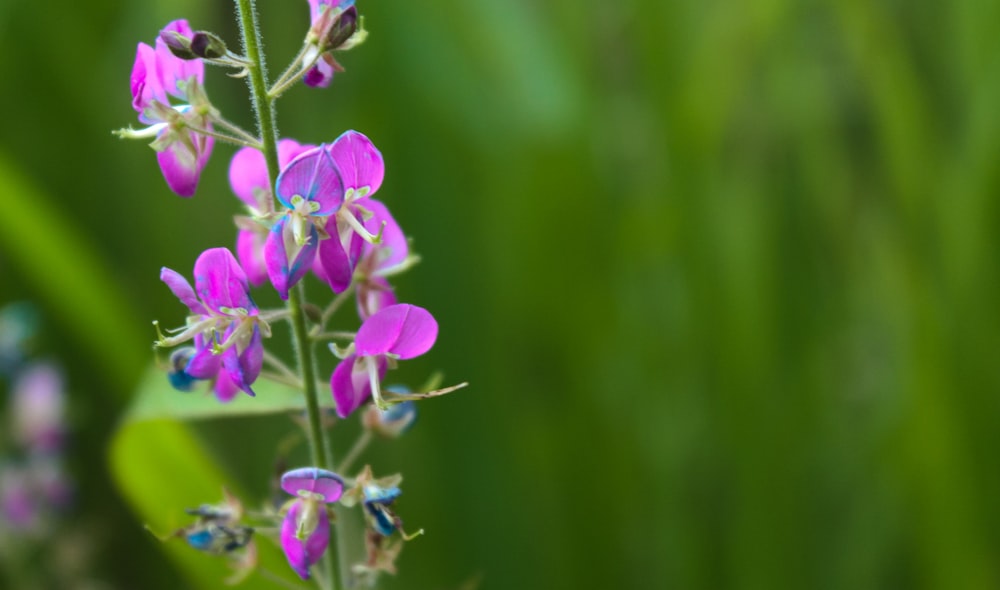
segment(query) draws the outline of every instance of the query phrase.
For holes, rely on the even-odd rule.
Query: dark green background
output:
[[[418,429],[372,457],[407,476],[399,511],[429,534],[406,548],[391,588],[450,588],[480,574],[483,588],[995,588],[1000,586],[1000,474],[997,457],[1000,415],[1000,230],[1000,2],[868,0],[411,2],[361,1],[370,41],[341,58],[348,71],[324,91],[296,87],[278,105],[281,132],[305,142],[330,141],[348,127],[367,133],[384,153],[388,176],[379,194],[414,241],[424,263],[398,283],[402,298],[433,310],[442,328],[434,351],[400,371],[416,385],[433,368],[473,384],[465,393],[424,405]],[[169,194],[148,147],[111,137],[110,130],[135,123],[127,83],[137,41],[151,42],[165,22],[181,16],[239,46],[227,1],[0,3],[0,217],[0,301],[34,299],[47,315],[44,350],[65,363],[72,389],[73,443],[69,460],[80,489],[74,524],[92,533],[94,573],[114,587],[174,588],[187,584],[117,495],[105,465],[109,439],[150,356],[151,319],[178,324],[184,312],[156,276],[163,264],[188,274],[198,252],[234,241],[230,217],[239,208],[225,181],[231,148],[218,145],[193,200]],[[269,472],[273,441],[288,425],[243,419],[198,429],[219,457],[261,494],[267,486],[246,474]],[[308,21],[306,2],[260,0],[271,70],[279,70],[294,53]],[[251,126],[242,82],[210,69],[207,92],[232,120]],[[16,237],[10,227],[38,220],[42,206],[44,231]],[[46,253],[68,235],[81,247]]]

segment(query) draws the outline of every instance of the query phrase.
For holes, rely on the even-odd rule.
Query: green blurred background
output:
[[[408,546],[387,588],[456,588],[480,575],[482,588],[1000,588],[1000,428],[1000,268],[995,254],[1000,246],[1000,3],[975,1],[823,0],[552,2],[410,2],[379,0],[360,3],[371,37],[340,60],[348,69],[325,91],[297,88],[278,104],[281,131],[304,142],[330,141],[348,127],[374,139],[388,162],[381,196],[414,242],[424,262],[398,283],[402,298],[433,310],[442,328],[436,349],[398,374],[415,385],[434,368],[473,385],[461,394],[421,406],[420,426],[399,443],[376,447],[372,461],[407,475],[399,512],[429,534]],[[193,200],[170,194],[147,146],[114,138],[109,131],[135,123],[127,83],[137,41],[151,42],[164,23],[182,16],[238,45],[231,5],[225,1],[3,2],[0,6],[0,302],[33,299],[46,316],[45,353],[64,362],[72,391],[70,467],[80,489],[71,522],[90,541],[92,574],[114,588],[214,587],[215,578],[196,582],[186,547],[166,556],[114,485],[107,462],[110,439],[151,356],[152,318],[177,325],[184,312],[157,277],[162,265],[188,274],[199,251],[235,240],[229,217],[240,209],[225,180],[231,148],[218,145]],[[282,420],[207,421],[189,432],[210,454],[199,460],[170,444],[144,467],[170,481],[188,478],[187,466],[214,460],[255,498],[264,496],[276,438],[290,429]],[[294,55],[308,20],[305,1],[258,0],[273,72]],[[207,92],[231,119],[250,127],[243,82],[210,68]],[[183,524],[180,508],[165,501],[160,522]]]

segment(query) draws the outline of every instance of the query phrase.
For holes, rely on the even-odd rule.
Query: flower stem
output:
[[[235,0],[246,55],[250,62],[248,76],[259,132],[263,146],[262,150],[268,169],[269,184],[273,188],[279,172],[279,165],[277,145],[277,131],[273,101],[267,94],[266,65],[262,54],[258,21],[252,0]],[[318,400],[319,389],[316,380],[316,365],[307,329],[301,289],[292,289],[289,295],[288,306],[293,332],[293,342],[307,407],[309,448],[314,466],[332,470],[332,457],[329,453]],[[341,576],[337,575],[335,564],[339,549],[337,527],[334,527],[334,533],[330,549],[324,553],[322,574],[327,578],[323,587],[339,590],[343,587]]]

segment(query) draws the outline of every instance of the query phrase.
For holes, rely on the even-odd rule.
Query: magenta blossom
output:
[[[432,347],[438,334],[438,323],[426,309],[408,304],[398,304],[386,307],[365,320],[356,335],[354,343],[349,347],[349,353],[337,366],[331,376],[330,384],[338,415],[344,419],[364,403],[369,397],[373,397],[376,405],[381,410],[386,410],[390,406],[381,398],[380,383],[390,361],[410,359],[422,355]]]
[[[258,377],[262,367],[263,353],[262,337],[270,335],[269,327],[258,315],[258,309],[249,294],[247,279],[244,272],[227,248],[208,249],[200,255],[194,266],[195,290],[179,273],[164,267],[161,271],[161,278],[171,290],[191,311],[185,327],[170,337],[161,337],[157,344],[161,346],[173,346],[190,340],[194,340],[194,351],[183,370],[187,377],[195,379],[215,379],[225,387],[229,386],[226,376],[237,387],[253,397],[251,385]]]
[[[281,546],[293,570],[303,579],[310,579],[309,568],[318,561],[328,546],[330,534],[330,524],[325,504],[336,502],[342,495],[344,488],[344,480],[336,473],[313,467],[307,467],[288,471],[281,477],[281,486],[284,491],[297,497],[290,505],[282,523],[280,535]]]
[[[232,190],[248,207],[250,216],[238,218],[237,256],[240,263],[246,272],[251,285],[261,286],[268,278],[264,257],[264,246],[269,229],[260,221],[272,208],[272,196],[266,163],[263,155],[257,148],[245,147],[236,152],[229,167],[229,179]],[[302,145],[291,139],[282,139],[278,144],[279,165],[284,168],[297,156],[316,147],[311,145]]]
[[[323,241],[320,245],[315,272],[338,294],[350,285],[357,265],[365,250],[365,244],[380,244],[383,239],[383,229],[391,225],[393,242],[392,247],[401,252],[400,243],[405,244],[405,238],[384,206],[368,197],[379,189],[384,177],[384,162],[381,154],[367,136],[352,130],[344,133],[328,148],[342,178],[344,190],[342,206],[326,221],[325,230],[333,239]]]
[[[326,231],[319,232],[325,226],[326,217],[335,213],[340,209],[344,199],[344,187],[340,171],[331,153],[332,145],[322,145],[301,154],[284,167],[276,182],[277,199],[287,210],[272,227],[264,245],[264,258],[268,276],[282,299],[287,299],[289,291],[312,267],[321,237],[326,237]]]
[[[37,453],[47,454],[59,451],[62,446],[65,432],[65,395],[62,374],[56,367],[45,363],[39,363],[30,366],[19,373],[12,386],[11,409],[12,424],[10,430],[14,439],[25,448]]]
[[[178,195],[187,197],[194,194],[201,173],[210,155],[214,142],[212,137],[197,132],[191,129],[210,129],[214,111],[203,90],[204,67],[200,60],[186,61],[173,55],[162,38],[157,37],[155,49],[143,43],[139,43],[131,78],[132,105],[139,115],[138,119],[149,127],[140,131],[126,130],[120,133],[126,137],[156,137],[151,145],[157,152],[157,159],[168,186]],[[168,23],[163,32],[174,32],[187,37],[193,36],[193,32],[185,19]]]

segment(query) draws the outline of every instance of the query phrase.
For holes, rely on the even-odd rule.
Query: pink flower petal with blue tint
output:
[[[285,472],[281,478],[281,486],[284,491],[292,495],[298,495],[299,490],[322,495],[326,503],[336,502],[342,495],[344,488],[344,480],[337,474],[327,470],[314,467],[305,467]]]
[[[160,279],[164,282],[177,298],[189,308],[192,313],[202,315],[207,313],[206,309],[198,299],[193,289],[190,284],[183,276],[169,268],[161,267]]]
[[[344,188],[350,188],[359,189],[363,187],[369,187],[369,194],[376,192],[381,185],[384,177],[384,163],[381,153],[367,137],[359,132],[350,130],[341,135],[330,147],[330,151],[340,172]]]
[[[371,397],[371,389],[370,378],[365,360],[355,355],[351,355],[340,361],[331,376],[331,389],[338,416],[345,419]],[[380,380],[384,376],[387,366],[383,357],[376,360]]]
[[[272,228],[267,237],[264,246],[264,259],[268,277],[282,299],[287,300],[289,290],[312,268],[318,246],[319,237],[315,226],[309,225],[310,233],[306,242],[301,248],[296,248],[291,228],[288,223],[289,219],[287,215],[281,218]],[[294,257],[290,262],[289,258],[291,253]]]
[[[256,209],[262,209],[262,204],[257,202],[257,192],[270,196],[271,192],[268,180],[268,173],[266,164],[263,154],[255,148],[245,147],[237,151],[234,155],[229,168],[229,182],[234,193],[246,204]],[[296,157],[304,152],[315,147],[310,145],[302,145],[291,139],[281,139],[278,144],[279,160],[279,166],[285,166]]]
[[[283,169],[276,182],[279,201],[288,208],[292,208],[291,199],[297,195],[305,199],[319,204],[319,209],[311,214],[318,216],[328,215],[337,211],[343,202],[344,186],[335,162],[327,150],[327,146],[322,146],[302,153]]]
[[[213,248],[203,252],[196,261],[194,269],[195,288],[203,303],[214,312],[227,315],[221,308],[242,308],[251,312],[257,309],[249,295],[246,275],[230,251],[225,248]]]
[[[318,525],[315,531],[303,542],[296,538],[297,521],[303,508],[303,500],[296,500],[292,505],[282,523],[280,535],[280,544],[292,569],[304,580],[309,579],[310,575],[309,568],[321,558],[328,545],[330,534],[329,519],[325,510],[318,510]]]
[[[384,308],[364,321],[356,336],[355,349],[358,356],[375,356],[390,353],[401,359],[409,359],[427,352],[434,344],[438,331],[437,322],[426,309],[408,304],[398,304]]]

